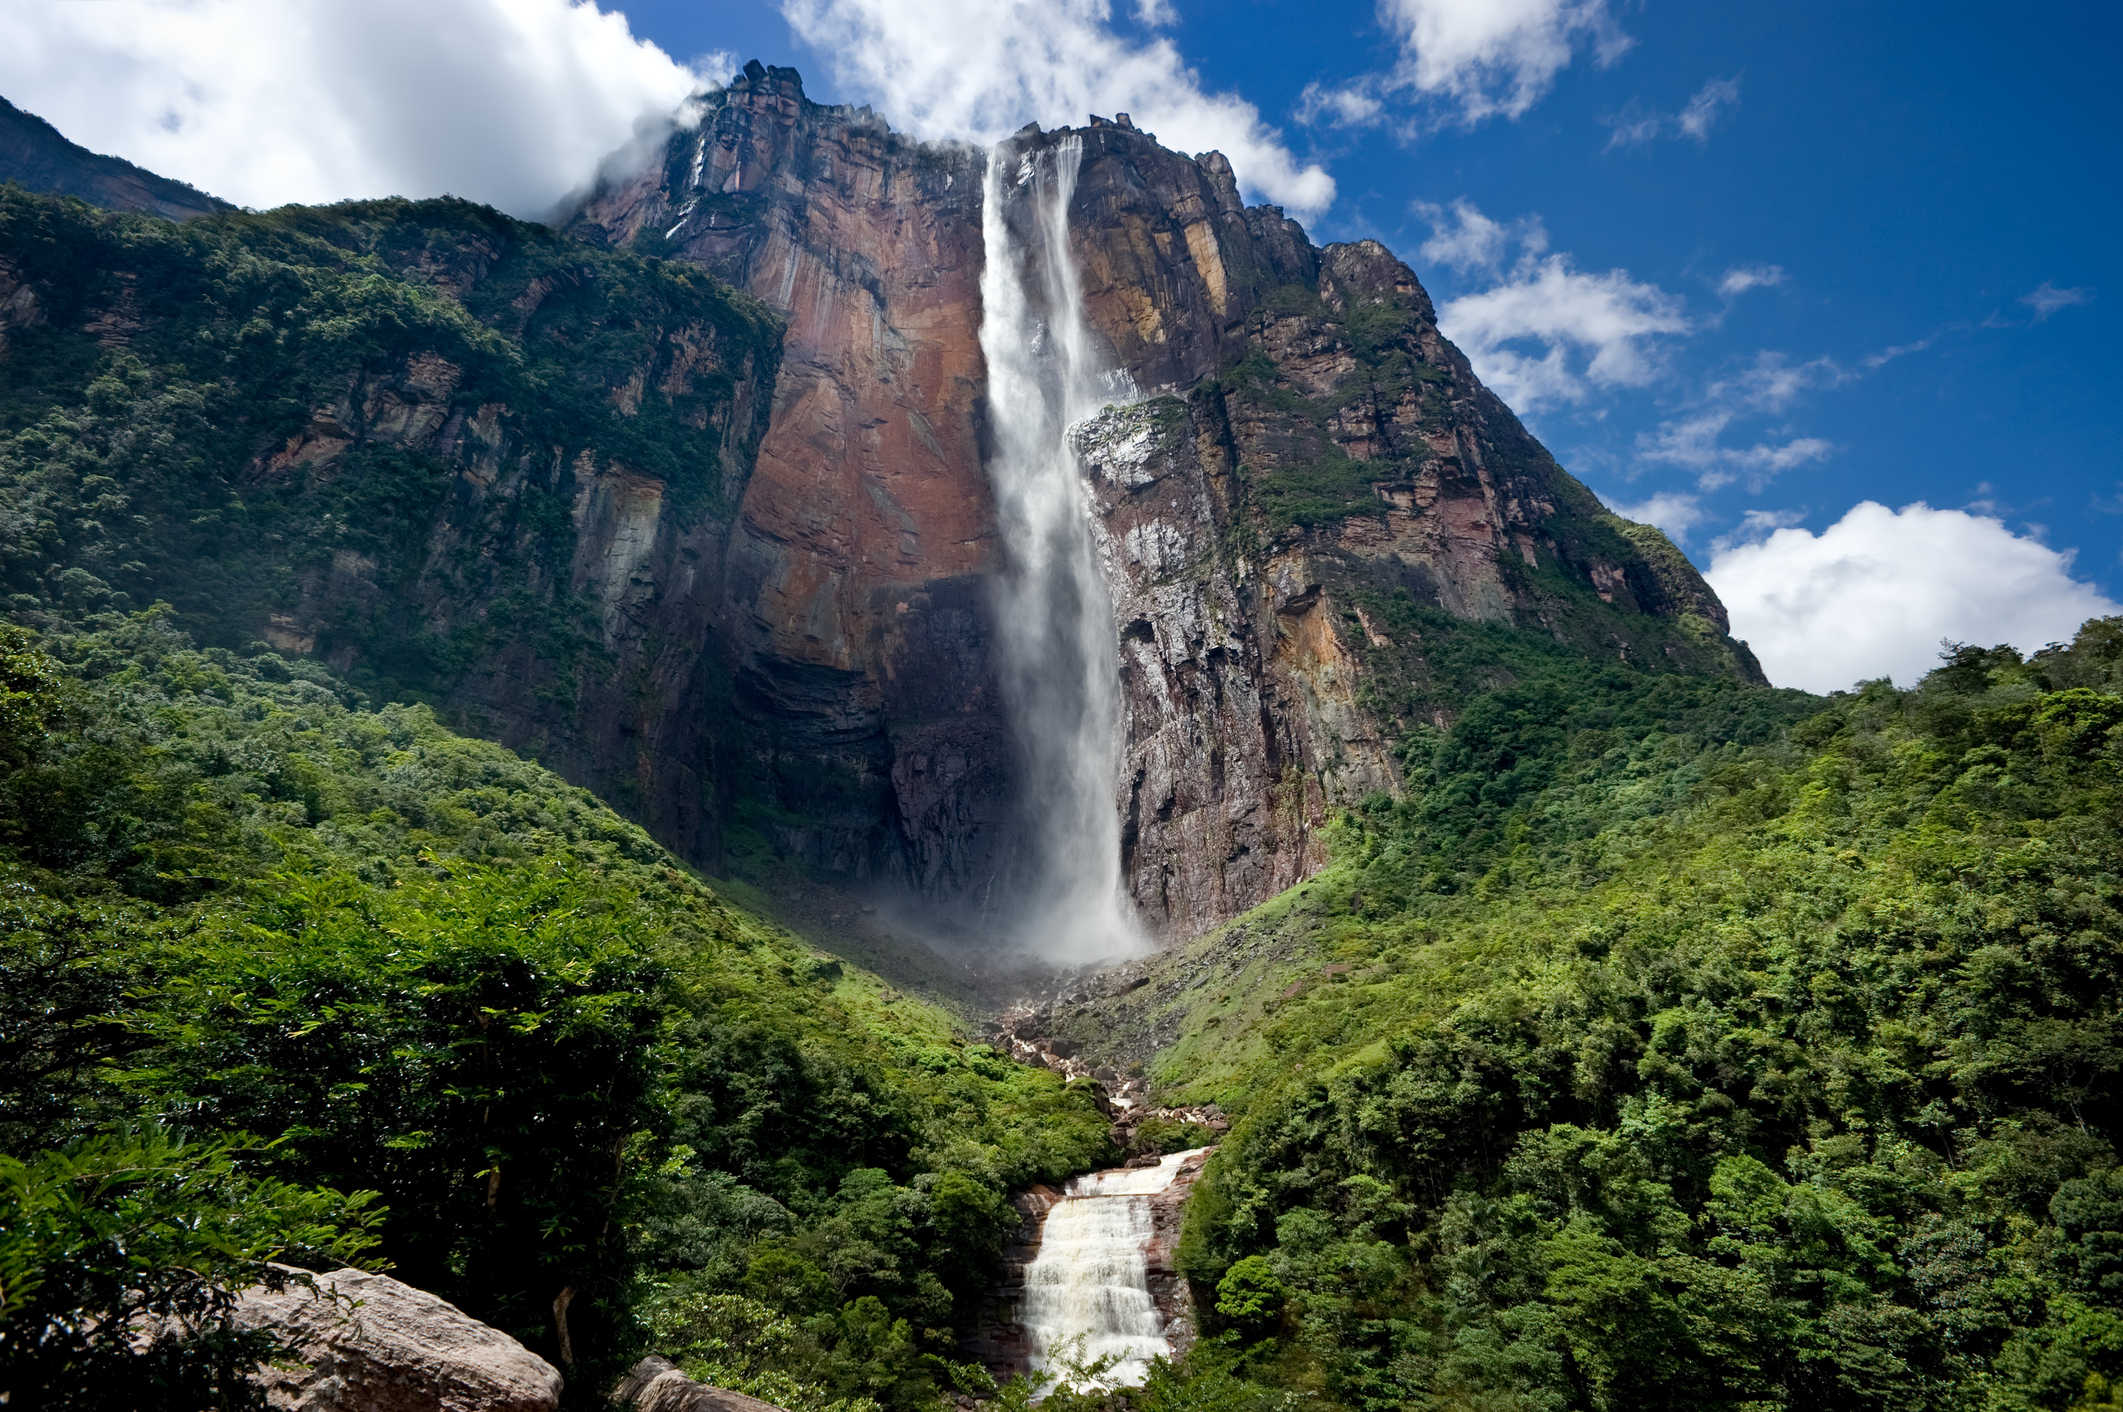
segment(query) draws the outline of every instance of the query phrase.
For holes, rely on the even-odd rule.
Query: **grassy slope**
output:
[[[1914,692],[1883,686],[1821,704],[1756,688],[1596,674],[1497,692],[1411,754],[1412,801],[1346,819],[1328,871],[1155,971],[1153,985],[1085,1009],[1073,1023],[1093,1049],[1175,1036],[1151,1068],[1169,1093],[1243,1112],[1191,1210],[1182,1261],[1208,1285],[1258,1255],[1276,1288],[1277,1318],[1246,1325],[1257,1370],[1362,1407],[2102,1407],[2123,1370],[2112,1250],[2123,1248],[2123,1186],[2113,1178],[2123,1052],[2115,1037],[2123,935],[2115,866],[2123,737],[2116,623],[2036,660],[1966,651]]]
[[[242,1129],[282,1143],[245,1159],[255,1171],[318,1186],[381,1189],[383,1254],[401,1273],[556,1356],[551,1300],[571,1284],[574,1348],[589,1389],[642,1344],[644,1323],[700,1287],[744,1291],[752,1333],[778,1317],[795,1333],[759,1370],[802,1409],[849,1397],[909,1407],[931,1397],[954,1326],[1013,1220],[1002,1194],[1109,1158],[1105,1121],[1085,1095],[966,1041],[950,1016],[805,947],[720,897],[593,798],[500,748],[454,736],[421,707],[372,708],[314,663],[195,649],[159,615],[105,616],[44,639],[68,670],[65,715],[0,778],[0,828],[10,900],[0,924],[8,1008],[0,1112],[9,1150],[23,1154],[151,1118],[201,1132]]]

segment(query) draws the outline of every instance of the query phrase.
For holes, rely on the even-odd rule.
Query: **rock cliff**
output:
[[[1080,427],[1078,449],[1094,499],[1125,689],[1127,758],[1118,787],[1128,885],[1149,927],[1167,937],[1194,934],[1302,879],[1323,859],[1319,828],[1329,808],[1398,787],[1389,742],[1411,723],[1450,712],[1456,691],[1431,668],[1419,623],[1490,622],[1569,649],[1694,670],[1757,673],[1705,584],[1657,532],[1619,522],[1545,453],[1443,337],[1415,276],[1374,241],[1320,249],[1275,207],[1246,207],[1224,157],[1171,153],[1122,117],[1065,133],[1020,132],[1003,161],[1069,136],[1083,145],[1070,226],[1088,316],[1113,363],[1154,397]],[[979,150],[905,142],[867,111],[809,104],[795,72],[751,65],[649,171],[594,198],[574,221],[579,236],[694,261],[788,313],[782,380],[736,529],[729,609],[740,647],[738,703],[785,751],[757,771],[781,845],[816,864],[899,876],[925,890],[985,890],[1009,851],[1011,742],[988,661],[992,505],[981,465]]]
[[[459,724],[539,755],[711,871],[799,871],[906,896],[994,931],[1022,817],[1016,746],[995,673],[997,543],[980,338],[984,149],[910,142],[868,111],[809,103],[794,72],[752,64],[641,174],[596,192],[556,235],[454,202],[382,203],[191,221],[178,241],[70,216],[81,251],[56,259],[51,209],[8,208],[0,247],[0,368],[74,368],[103,428],[100,470],[84,479],[47,475],[37,439],[6,470],[18,536],[0,564],[18,600],[168,601],[205,641],[315,655],[379,694],[430,700]],[[1245,207],[1228,161],[1169,151],[1121,117],[1058,134],[1027,128],[1001,154],[1015,162],[1064,137],[1082,148],[1068,228],[1088,319],[1105,358],[1144,394],[1074,431],[1113,617],[1126,735],[1116,792],[1127,887],[1153,933],[1192,936],[1288,887],[1319,866],[1330,811],[1400,787],[1391,747],[1533,652],[1617,657],[1651,669],[1760,675],[1706,585],[1658,531],[1617,520],[1556,464],[1443,337],[1415,275],[1375,242],[1319,247],[1274,207]],[[133,454],[158,417],[196,463],[180,474]]]

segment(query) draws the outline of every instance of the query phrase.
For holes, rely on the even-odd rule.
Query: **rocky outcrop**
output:
[[[1317,829],[1327,805],[1394,788],[1395,774],[1383,743],[1354,701],[1355,663],[1326,620],[1319,592],[1300,572],[1264,573],[1232,548],[1233,515],[1243,511],[1226,447],[1199,439],[1186,403],[1168,396],[1107,413],[1076,429],[1076,443],[1097,512],[1097,540],[1114,602],[1124,706],[1123,875],[1143,917],[1162,935],[1192,935],[1300,881],[1325,859]]]
[[[256,1375],[274,1408],[295,1412],[554,1412],[562,1391],[561,1373],[505,1334],[475,1320],[439,1298],[385,1276],[345,1268],[302,1281],[300,1271],[282,1269],[291,1278],[280,1291],[254,1288],[241,1292],[233,1315],[236,1325],[243,1330],[270,1329],[296,1350],[288,1364],[265,1365]]]
[[[178,181],[155,174],[122,159],[95,154],[65,138],[52,124],[0,98],[0,182],[13,181],[30,190],[74,196],[107,209],[137,211],[178,220],[236,210],[233,205]]]
[[[641,1412],[783,1412],[780,1408],[750,1396],[694,1381],[665,1359],[653,1355],[640,1361],[613,1390],[612,1401]]]

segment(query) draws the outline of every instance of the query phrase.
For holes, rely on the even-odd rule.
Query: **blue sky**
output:
[[[491,87],[453,148],[437,99],[405,89],[402,103],[350,93],[340,127],[261,147],[238,170],[197,75],[155,78],[196,29],[222,69],[232,26],[286,69],[287,47],[328,41],[288,29],[249,0],[195,0],[159,38],[155,57],[109,60],[118,39],[72,32],[0,65],[0,90],[93,145],[255,203],[520,180],[483,198],[520,209],[602,146],[630,104],[665,107],[687,70],[725,73],[744,58],[795,65],[815,99],[874,103],[895,125],[938,136],[1084,118],[1070,104],[1132,105],[1175,145],[1212,141],[1232,154],[1244,182],[1297,207],[1320,240],[1378,237],[1417,268],[1447,328],[1569,469],[1616,507],[1663,524],[1712,575],[1760,646],[1782,634],[1811,655],[1773,677],[1826,686],[1887,669],[1905,681],[1941,634],[2032,647],[2123,596],[2123,282],[2115,279],[2120,89],[2106,70],[2123,47],[2123,11],[2111,5],[1672,3],[1671,0],[637,0],[586,29],[558,0],[385,0],[408,24],[456,34],[467,85]],[[387,99],[404,39],[373,52],[342,38],[336,69],[374,64]],[[541,139],[531,108],[503,123],[514,84],[567,120]],[[1861,501],[1967,514],[1849,517]],[[176,95],[113,105],[112,84]]]
[[[1646,337],[1642,383],[1577,380],[1579,395],[1513,399],[1559,457],[1612,501],[1639,505],[1667,495],[1666,519],[1701,561],[1754,510],[1821,528],[1861,500],[1984,508],[2078,553],[2078,574],[2123,597],[2123,283],[2112,282],[2123,196],[2123,109],[2111,65],[2123,46],[2123,7],[2034,5],[2012,22],[1991,5],[1655,3],[1612,11],[1629,46],[1603,66],[1587,38],[1524,115],[1466,123],[1389,98],[1373,126],[1350,128],[1302,119],[1308,85],[1331,90],[1393,67],[1399,51],[1370,5],[1174,0],[1170,34],[1207,89],[1239,92],[1336,179],[1337,201],[1307,222],[1318,239],[1380,238],[1411,263],[1441,305],[1499,283],[1496,269],[1452,268],[1422,251],[1435,233],[1423,210],[1465,202],[1502,225],[1538,220],[1550,250],[1587,274],[1622,270],[1678,303],[1687,333]],[[802,68],[814,97],[866,101],[882,95],[845,89],[830,58],[799,42],[774,6],[627,5],[635,30],[683,57],[718,49]],[[1709,88],[1707,124],[1693,137],[1676,120]],[[1728,296],[1717,288],[1735,270],[1774,278]],[[1792,447],[1783,468],[1741,452]],[[1706,418],[1730,415],[1708,443]],[[1124,11],[1114,29],[1145,33]],[[1765,370],[1784,374],[1765,397]]]

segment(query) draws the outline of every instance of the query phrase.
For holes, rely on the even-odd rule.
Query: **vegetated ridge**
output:
[[[1404,744],[1409,790],[1344,815],[1326,871],[1212,938],[1114,975],[1085,1004],[1052,1006],[1046,1022],[1088,1066],[1144,1062],[1168,1102],[1218,1102],[1237,1119],[1191,1203],[1180,1261],[1251,1376],[1351,1407],[2093,1408],[2113,1405],[2123,1194],[2117,1175],[2120,789],[2123,768],[2123,620],[2108,619],[2025,661],[2013,649],[1960,647],[1912,690],[1877,681],[1826,700],[1739,683],[1562,663],[1476,699],[1450,728]]]
[[[145,212],[177,220],[235,210],[231,204],[184,183],[148,171],[122,159],[94,154],[68,140],[50,123],[0,98],[0,184],[14,182],[28,190],[72,195],[104,208]]]

